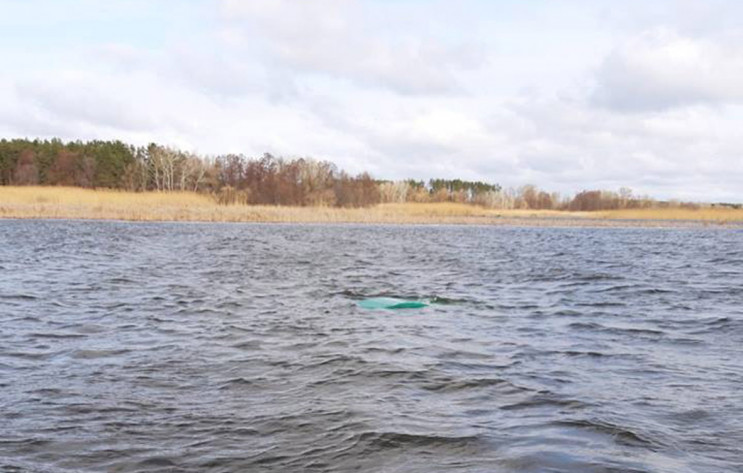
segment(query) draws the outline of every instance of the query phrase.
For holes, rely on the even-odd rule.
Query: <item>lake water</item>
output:
[[[743,472],[743,230],[593,229],[409,226],[91,223],[72,221],[0,221],[0,472],[402,472]],[[357,300],[374,295],[432,299],[434,304],[422,310],[370,311],[357,307]]]

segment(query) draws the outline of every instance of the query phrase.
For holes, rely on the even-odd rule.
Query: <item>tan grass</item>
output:
[[[610,219],[628,219],[651,220],[672,220],[676,221],[681,220],[714,222],[718,223],[737,222],[743,222],[743,209],[739,209],[715,207],[703,207],[698,209],[680,208],[661,208],[639,209],[629,209],[609,211],[594,212],[590,213],[597,218]]]
[[[659,220],[692,220],[716,222],[743,222],[743,210],[721,209],[688,210],[682,209],[654,209],[637,211],[581,212],[488,209],[471,205],[451,203],[421,203],[381,204],[370,208],[352,209],[329,207],[278,207],[274,206],[218,205],[211,196],[189,192],[149,192],[139,193],[109,190],[95,190],[67,187],[26,187],[0,186],[0,218],[46,218],[150,221],[256,222],[339,223],[405,223],[422,224],[429,223],[551,225],[567,226],[578,225],[628,225],[624,219]],[[640,225],[659,225],[656,223],[644,223]]]
[[[0,204],[7,205],[23,205],[44,204],[67,205],[95,205],[132,207],[141,206],[166,206],[173,205],[181,207],[188,206],[211,206],[215,204],[211,196],[190,192],[147,192],[141,193],[102,189],[93,190],[76,187],[30,186],[2,186],[0,190]]]

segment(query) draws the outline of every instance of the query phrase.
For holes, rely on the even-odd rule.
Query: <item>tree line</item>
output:
[[[457,202],[501,209],[549,209],[583,211],[650,207],[660,204],[648,198],[634,196],[629,189],[623,188],[616,192],[596,190],[581,191],[571,198],[548,192],[530,185],[505,190],[498,184],[457,179],[405,180],[398,181],[376,180],[367,173],[351,175],[330,162],[308,158],[285,159],[267,153],[260,157],[231,154],[209,157],[155,144],[137,147],[118,141],[79,141],[11,139],[0,139],[0,185],[44,185],[118,189],[132,191],[191,191],[211,194],[221,204],[363,207],[383,203],[426,202]]]

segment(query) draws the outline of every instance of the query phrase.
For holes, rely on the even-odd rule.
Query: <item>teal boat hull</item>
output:
[[[358,306],[365,309],[388,309],[392,310],[401,309],[414,309],[423,308],[428,306],[427,302],[412,300],[408,300],[386,297],[378,297],[376,298],[369,298],[358,302]]]

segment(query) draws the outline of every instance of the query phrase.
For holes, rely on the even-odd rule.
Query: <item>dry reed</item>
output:
[[[111,190],[96,190],[68,187],[26,187],[0,186],[0,218],[41,218],[152,221],[253,222],[339,223],[486,224],[548,225],[561,226],[588,225],[634,226],[628,219],[643,220],[642,226],[657,226],[664,220],[675,222],[683,220],[722,223],[743,222],[743,210],[708,208],[699,210],[681,209],[656,209],[595,212],[574,212],[539,210],[498,210],[457,203],[418,203],[382,204],[369,208],[290,207],[234,205],[218,205],[211,196],[189,192],[147,192],[139,193]]]
[[[597,218],[612,219],[662,220],[683,221],[698,221],[718,223],[730,223],[743,222],[743,209],[737,209],[726,207],[701,207],[697,209],[676,207],[674,208],[622,209],[624,210],[602,211],[593,213]]]

